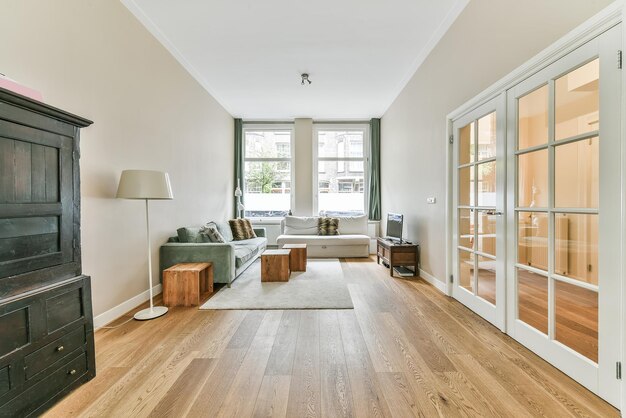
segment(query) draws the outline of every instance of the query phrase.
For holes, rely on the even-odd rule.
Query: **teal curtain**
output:
[[[370,147],[369,170],[369,202],[368,215],[370,220],[381,220],[381,201],[380,184],[381,180],[380,167],[380,133],[381,135],[380,125],[381,121],[378,117],[370,120]]]
[[[234,183],[236,188],[239,182],[242,192],[244,188],[244,176],[243,143],[243,126],[242,119],[235,118],[234,121],[234,147],[235,153],[234,170]],[[237,197],[234,197],[234,217],[237,218]],[[243,195],[240,200],[243,204]],[[232,190],[234,196],[234,189],[233,191]]]

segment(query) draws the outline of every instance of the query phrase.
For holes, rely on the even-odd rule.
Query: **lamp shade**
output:
[[[116,197],[127,199],[173,199],[173,196],[169,176],[166,172],[147,170],[124,170],[121,175]]]

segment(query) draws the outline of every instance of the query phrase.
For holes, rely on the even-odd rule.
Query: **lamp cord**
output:
[[[129,322],[131,322],[134,318],[130,317],[132,318],[130,318],[124,322],[115,326],[105,326],[98,328],[101,329],[116,329],[128,323]]]

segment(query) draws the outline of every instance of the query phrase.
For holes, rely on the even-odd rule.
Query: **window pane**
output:
[[[290,158],[291,154],[291,131],[284,130],[280,131],[245,131],[245,145],[244,150],[245,154],[245,158]]]
[[[459,235],[458,240],[458,245],[468,248],[473,249],[474,239],[474,211],[471,209],[459,209],[458,230]]]
[[[474,129],[474,122],[473,122],[461,128],[459,134],[460,139],[459,144],[459,164],[461,165],[469,163],[474,161],[475,148]]]
[[[518,99],[518,149],[523,149],[547,143],[548,137],[548,86],[546,85]]]
[[[555,83],[555,139],[558,140],[590,132],[599,129],[599,60],[597,59],[557,79]]]
[[[252,217],[281,217],[287,215],[290,209],[291,177],[291,167],[290,162],[245,162],[245,169],[244,199],[245,209],[245,215]]]
[[[492,162],[484,163],[478,165],[478,206],[496,206],[496,161]]]
[[[596,292],[567,283],[555,281],[555,308],[556,312],[555,327],[555,339],[595,362],[598,362],[598,296]]]
[[[470,252],[459,250],[459,282],[460,286],[464,288],[473,293],[474,271],[474,254]]]
[[[548,203],[548,153],[547,149],[541,150],[519,155],[518,160],[518,207],[547,207]]]
[[[361,130],[358,131],[318,131],[318,158],[337,158],[352,157],[361,158],[364,156],[363,147],[363,142],[364,134]]]
[[[555,147],[555,206],[571,208],[598,208],[599,190],[599,137],[583,140]]]
[[[555,214],[555,272],[562,275],[585,282],[598,285],[598,215],[592,214]]]
[[[474,195],[474,166],[468,166],[470,167],[465,167],[458,170],[459,174],[459,189],[458,204],[462,206],[475,206]]]
[[[329,215],[355,215],[364,213],[364,172],[350,171],[350,165],[342,162],[332,161],[324,161],[324,171],[320,171],[318,166],[318,206],[320,213],[325,213]]]
[[[518,263],[523,264],[547,271],[548,267],[548,215],[545,213],[531,212],[518,212]]]
[[[548,281],[547,277],[522,269],[517,268],[518,302],[518,319],[547,335],[548,333]]]
[[[496,260],[481,256],[478,256],[478,272],[477,295],[495,305],[496,303]]]
[[[496,155],[496,113],[492,111],[492,113],[478,120],[478,159],[480,160],[495,157]]]
[[[477,250],[494,256],[496,255],[496,215],[490,215],[485,211],[478,211],[477,216],[478,216],[477,245]]]

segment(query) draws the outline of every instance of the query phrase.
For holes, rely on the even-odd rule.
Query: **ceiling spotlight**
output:
[[[309,80],[309,74],[307,73],[303,73],[302,75],[301,73],[302,82],[301,80],[301,85],[305,85],[305,81],[308,82],[309,85],[313,83]]]

